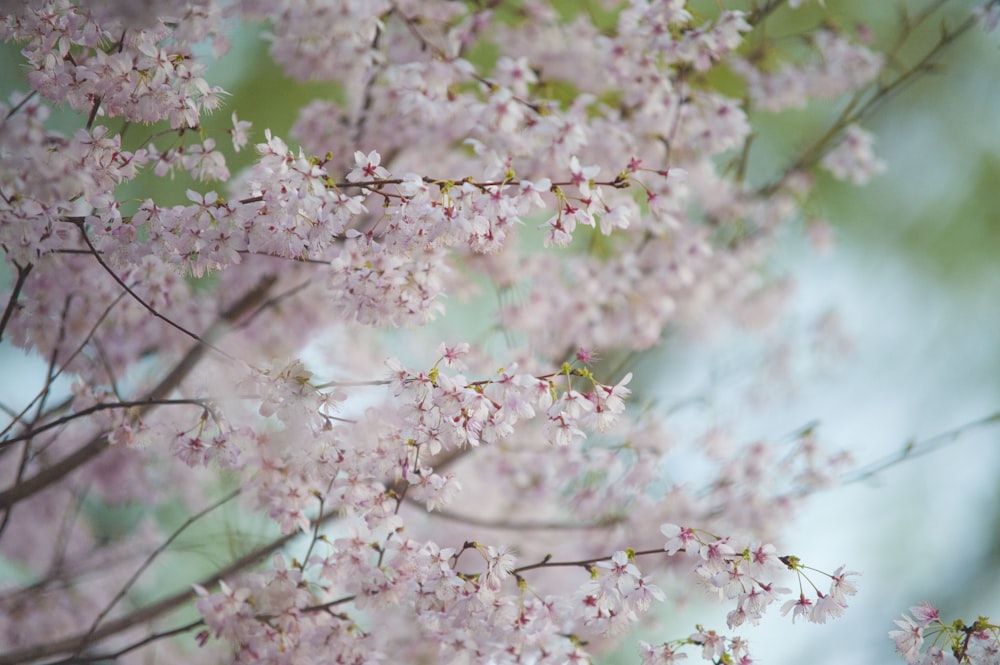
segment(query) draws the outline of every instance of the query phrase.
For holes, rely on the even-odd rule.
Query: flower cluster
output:
[[[67,0],[55,0],[36,7],[26,7],[18,14],[6,16],[0,24],[0,39],[26,42],[22,52],[32,67],[27,77],[32,88],[51,100],[67,103],[74,108],[94,115],[121,116],[134,123],[168,120],[173,128],[198,126],[201,113],[217,109],[221,103],[222,88],[209,85],[203,77],[205,65],[194,60],[190,45],[215,32],[222,12],[207,12],[192,8],[177,20],[162,20],[141,30],[134,30],[114,19],[103,20]]]
[[[800,615],[815,623],[825,623],[828,616],[836,617],[842,614],[847,605],[847,597],[856,594],[856,586],[847,578],[858,574],[839,568],[832,574],[821,573],[804,565],[795,556],[778,556],[773,545],[754,542],[740,550],[732,545],[728,538],[718,538],[696,529],[664,523],[660,531],[668,538],[664,548],[668,555],[684,554],[693,572],[707,589],[722,598],[736,602],[736,608],[727,615],[727,622],[730,630],[748,621],[756,626],[770,604],[792,593],[791,589],[779,586],[778,575],[787,569],[797,574],[800,589],[799,596],[786,601],[780,609],[783,616],[793,611],[793,621]],[[705,661],[747,664],[754,662],[750,655],[748,642],[739,636],[727,636],[699,625],[696,632],[687,637],[655,645],[645,642],[639,642],[642,665],[670,665],[687,658],[686,648],[693,647]],[[807,571],[831,578],[829,592],[825,594],[807,577]],[[816,596],[815,602],[802,591],[804,581],[812,588]]]
[[[899,629],[890,631],[889,636],[894,642],[898,652],[909,665],[990,665],[1000,662],[1000,626],[991,623],[988,617],[980,617],[969,626],[961,619],[948,624],[941,621],[939,609],[926,602],[918,606],[911,607],[909,616],[905,614],[895,622]]]
[[[801,616],[814,623],[825,623],[829,617],[840,617],[847,606],[847,597],[857,593],[856,585],[848,578],[859,574],[842,566],[832,573],[818,573],[830,578],[829,590],[824,594],[808,576],[809,569],[794,556],[778,556],[775,545],[753,542],[739,550],[733,546],[728,538],[717,538],[695,529],[665,523],[660,530],[669,538],[664,548],[669,554],[684,551],[695,561],[694,572],[708,589],[716,593],[722,599],[735,601],[737,607],[727,615],[727,623],[731,629],[747,622],[757,625],[768,607],[781,596],[790,594],[792,589],[776,586],[775,574],[786,569],[795,572],[799,580],[800,596],[786,601],[781,608],[782,616],[792,612],[792,621]],[[815,598],[806,595],[804,583],[813,590]]]
[[[459,549],[439,549],[436,545],[405,539],[398,529],[369,531],[363,527],[328,543],[327,552],[290,565],[279,555],[269,573],[249,575],[234,584],[222,583],[214,594],[198,586],[198,607],[212,633],[236,645],[236,662],[280,662],[281,652],[309,659],[319,647],[337,643],[352,663],[378,638],[365,629],[357,610],[379,613],[380,622],[393,624],[399,640],[414,639],[414,644],[437,643],[438,655],[459,657],[471,653],[495,662],[518,662],[528,657],[544,663],[569,662],[582,656],[576,636],[568,640],[566,632],[590,631],[607,637],[619,633],[648,612],[654,601],[663,602],[667,596],[637,566],[638,557],[655,557],[657,550],[639,552],[629,549],[587,561],[561,562],[548,556],[538,563],[520,566],[511,548],[467,542]],[[640,644],[644,663],[671,663],[685,655],[680,650],[693,646],[708,661],[751,662],[746,641],[736,636],[728,638],[700,626],[690,637],[658,645]],[[570,597],[542,596],[528,580],[530,571],[568,565],[585,569],[589,577]],[[723,555],[736,568],[743,560],[759,579],[771,579],[780,566],[765,571],[771,545],[750,553]],[[833,577],[840,599],[854,591],[839,570]],[[395,624],[402,607],[415,609],[418,623]],[[702,554],[692,547],[693,558],[708,562],[717,556],[709,543]],[[550,632],[556,619],[562,622],[559,636]],[[664,532],[691,532],[664,524]],[[369,652],[369,656],[381,661],[385,654]]]
[[[873,149],[874,137],[869,133],[856,126],[852,125],[846,129],[842,142],[834,149],[825,155],[822,161],[822,166],[826,169],[836,178],[840,180],[847,180],[856,185],[864,185],[873,177],[885,170],[885,163],[875,156]]]
[[[823,29],[811,36],[811,47],[818,61],[814,63],[801,64],[783,63],[774,71],[764,71],[745,61],[735,60],[736,68],[746,79],[754,106],[770,112],[803,107],[812,99],[833,99],[847,92],[856,91],[876,79],[882,68],[884,58],[861,44],[854,43],[842,34]]]
[[[45,127],[51,110],[36,98],[15,96],[9,105],[0,104],[0,115],[5,117],[0,134],[0,243],[4,247],[6,260],[24,265],[53,250],[70,246],[66,237],[73,235],[72,229],[61,223],[64,217],[89,211],[87,204],[116,208],[113,193],[118,184],[134,178],[139,168],[149,160],[145,149],[132,152],[121,149],[121,137],[102,126],[77,130],[71,138]]]
[[[736,313],[770,285],[760,269],[787,221],[801,216],[819,168],[859,185],[884,168],[862,123],[885,94],[917,71],[882,68],[883,56],[829,23],[805,33],[806,55],[765,28],[782,3],[706,16],[679,0],[633,0],[565,13],[565,3],[268,0],[0,2],[0,39],[19,44],[27,89],[0,106],[0,246],[3,274],[0,340],[43,360],[42,387],[8,410],[0,435],[0,564],[18,577],[1,591],[0,663],[87,659],[191,662],[191,652],[248,663],[399,662],[575,663],[607,647],[669,597],[662,579],[705,590],[728,603],[728,629],[760,622],[768,607],[818,624],[841,615],[855,589],[850,571],[818,572],[774,547],[807,494],[835,483],[844,459],[822,451],[811,429],[787,444],[729,445],[718,435],[679,441],[669,413],[627,406],[637,354]],[[289,79],[331,81],[331,95],[303,104],[288,135],[267,129],[253,136],[252,109],[236,108],[216,134],[207,117],[224,103],[223,90],[208,81],[210,61],[226,53],[228,25],[264,23],[272,57]],[[853,94],[855,100],[787,168],[759,172],[754,111],[775,112]],[[989,660],[994,625],[945,626],[924,612],[903,620],[900,651],[915,663],[925,636],[939,638],[921,657]],[[189,529],[218,527],[227,537],[208,538],[216,569],[166,592],[146,574]],[[712,662],[750,663],[747,642],[700,626],[690,637],[641,646],[643,663],[672,663],[690,651]],[[234,514],[252,516],[281,535],[245,549]],[[173,631],[160,626],[164,614],[192,602],[202,619]],[[142,177],[182,179],[187,198],[169,199]],[[227,154],[256,147],[241,173],[231,173]],[[949,33],[928,49],[928,64],[956,36]],[[212,511],[231,501],[234,512],[213,522]]]
[[[643,575],[634,563],[634,552],[619,551],[614,553],[610,560],[598,562],[591,570],[592,579],[578,590],[579,612],[585,625],[597,627],[602,633],[614,635],[624,631],[650,608],[653,600],[662,601],[666,598],[664,592]]]
[[[516,366],[500,370],[493,379],[471,382],[460,374],[448,374],[436,366],[428,373],[415,373],[406,369],[396,361],[389,361],[397,394],[405,397],[408,405],[404,416],[414,435],[413,445],[424,446],[434,456],[442,450],[497,443],[513,434],[520,421],[540,417],[544,418],[546,437],[552,444],[565,446],[583,439],[586,431],[603,431],[625,412],[624,398],[631,393],[626,386],[633,376],[629,373],[613,386],[598,383],[589,371],[565,365],[559,373],[540,377],[516,372]],[[582,392],[573,387],[573,381],[585,384]],[[456,355],[449,353],[450,365]]]

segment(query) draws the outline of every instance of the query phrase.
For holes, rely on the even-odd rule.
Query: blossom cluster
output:
[[[621,633],[667,595],[638,569],[638,558],[656,556],[657,550],[638,552],[630,549],[587,561],[559,562],[547,557],[537,563],[518,567],[518,557],[508,548],[466,542],[461,549],[440,549],[432,543],[420,543],[389,532],[374,532],[361,528],[329,543],[328,552],[291,565],[279,554],[270,572],[244,576],[235,587],[223,582],[215,593],[198,586],[198,606],[209,628],[201,636],[224,637],[236,646],[236,662],[281,662],[282,655],[308,659],[334,644],[345,662],[382,661],[388,655],[367,650],[374,638],[364,627],[364,619],[350,610],[377,612],[381,622],[392,622],[403,605],[414,605],[417,623],[397,626],[396,640],[410,641],[418,651],[429,640],[440,645],[442,655],[461,659],[469,654],[488,662],[571,662],[584,656],[576,634],[586,628],[608,636]],[[790,591],[776,586],[777,573],[788,568],[803,576],[800,564],[792,557],[777,557],[771,544],[737,552],[720,540],[711,542],[698,535],[701,546],[685,537],[693,531],[663,524],[662,531],[670,537],[659,555],[676,556],[678,535],[700,575],[708,566],[739,572],[742,567],[755,586],[775,597]],[[700,626],[689,638],[659,645],[640,643],[643,663],[671,663],[685,655],[681,650],[692,646],[709,662],[752,662],[746,641],[736,636],[728,638]],[[588,578],[571,597],[541,596],[528,580],[533,570],[569,565],[585,569]],[[817,592],[820,601],[831,596],[841,611],[855,588],[842,568],[832,574],[830,596]],[[823,622],[828,609],[808,612],[810,621]],[[799,614],[805,595],[785,604]],[[772,599],[748,600],[763,610]],[[553,634],[554,621],[561,625],[559,634]],[[472,555],[472,567],[463,559]]]
[[[818,572],[775,546],[805,495],[836,483],[845,459],[821,449],[811,429],[786,442],[729,443],[712,424],[702,438],[675,442],[670,415],[635,400],[642,352],[731,315],[770,286],[762,268],[778,234],[801,214],[820,168],[852,184],[865,184],[884,168],[862,123],[881,94],[914,72],[887,70],[875,46],[830,24],[808,32],[806,53],[772,44],[765,28],[782,3],[704,16],[681,0],[608,2],[567,15],[565,2],[443,3],[435,0],[0,2],[0,38],[20,48],[26,80],[0,107],[0,264],[11,278],[1,287],[0,340],[43,360],[42,388],[8,410],[0,435],[0,566],[16,573],[0,590],[0,664],[85,659],[130,662],[365,663],[402,662],[575,663],[611,647],[635,624],[654,621],[656,603],[679,600],[663,579],[725,600],[729,630],[760,622],[769,607],[818,624],[841,615],[855,589],[851,571]],[[252,108],[227,111],[223,130],[213,125],[226,93],[210,81],[210,60],[224,56],[235,24],[266,27],[271,57],[289,79],[328,82],[334,94],[302,105],[288,134],[254,126]],[[813,147],[771,174],[750,170],[756,115],[866,93],[844,110]],[[747,641],[700,626],[688,637],[640,645],[643,663],[670,663],[692,652],[711,662],[751,662]],[[213,521],[226,537],[210,537],[212,572],[155,576],[180,539]],[[911,662],[938,622],[916,613],[896,643]],[[988,652],[992,625],[966,630],[966,659]],[[238,519],[211,515],[229,503],[264,543],[245,544]],[[163,618],[187,602],[201,618],[178,629]],[[148,183],[169,178],[185,183],[178,201]],[[249,165],[234,174],[228,156],[253,145]],[[75,113],[71,131],[55,120],[53,109]],[[476,325],[453,314],[471,302]],[[798,593],[778,577],[792,574]]]
[[[898,628],[888,633],[899,653],[909,665],[959,665],[966,663],[973,665],[989,665],[1000,662],[1000,627],[990,622],[989,617],[980,617],[969,626],[962,619],[947,624],[941,619],[939,609],[926,602],[918,606],[911,607],[909,615],[905,614],[895,622]]]
[[[840,617],[847,606],[847,597],[856,594],[857,588],[849,577],[858,575],[842,566],[832,573],[823,575],[830,578],[829,590],[825,594],[808,578],[807,570],[795,556],[778,556],[775,545],[757,542],[751,543],[740,551],[731,544],[730,539],[713,537],[691,528],[665,524],[660,529],[668,538],[665,549],[669,554],[683,551],[697,560],[694,571],[702,579],[705,586],[718,594],[720,598],[736,601],[736,608],[727,615],[727,623],[731,629],[747,622],[757,625],[768,606],[781,596],[791,593],[791,589],[774,586],[774,572],[786,569],[794,571],[798,575],[800,590],[805,580],[815,593],[815,601],[801,590],[798,597],[786,601],[781,608],[782,616],[792,612],[792,621],[801,616],[814,623],[825,623],[829,617]]]
[[[583,438],[586,430],[603,431],[625,411],[624,399],[630,392],[626,386],[631,379],[630,373],[615,385],[602,385],[586,370],[574,370],[567,364],[557,376],[537,377],[515,372],[516,366],[500,371],[494,379],[472,383],[459,374],[450,375],[436,367],[428,373],[412,373],[393,361],[390,365],[397,394],[406,393],[410,413],[406,417],[415,434],[414,445],[427,445],[428,452],[436,455],[443,449],[496,443],[513,434],[519,421],[544,413],[546,438],[555,445],[567,445]],[[445,347],[449,364],[454,364],[459,355]],[[583,385],[584,393],[571,387],[574,378]],[[556,379],[564,385],[558,389]]]
[[[776,71],[763,71],[745,61],[736,61],[737,70],[747,79],[749,91],[754,105],[770,111],[804,107],[810,100],[833,99],[845,93],[859,89],[876,79],[883,65],[883,56],[868,49],[865,45],[853,42],[844,35],[826,29],[811,35],[810,44],[816,55],[818,61],[802,64],[782,63]]]
[[[65,0],[10,14],[0,26],[0,39],[25,42],[22,52],[29,64],[28,82],[33,89],[52,101],[65,102],[77,110],[98,115],[121,116],[132,122],[169,121],[172,128],[196,127],[202,114],[220,107],[222,89],[208,84],[203,77],[205,65],[194,59],[189,45],[216,33],[221,15],[219,8],[211,5],[190,6],[176,19],[161,20],[140,30],[131,29],[115,17],[105,19]]]
[[[74,233],[62,220],[86,209],[80,199],[114,206],[113,190],[116,186],[135,177],[140,167],[149,161],[146,150],[128,151],[122,149],[120,137],[103,126],[77,130],[71,138],[45,127],[50,110],[36,99],[17,94],[8,105],[0,103],[0,114],[6,117],[0,142],[0,182],[4,191],[0,205],[0,237],[7,261],[24,265],[33,262],[42,254],[68,246],[66,238]]]

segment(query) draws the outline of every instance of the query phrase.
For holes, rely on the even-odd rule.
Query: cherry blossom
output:
[[[874,137],[869,133],[853,125],[846,129],[844,137],[840,145],[825,156],[822,161],[822,165],[837,179],[848,180],[856,185],[862,185],[866,183],[873,177],[885,170],[885,164],[873,154]]]
[[[771,39],[771,12],[786,12],[781,2],[754,11],[694,10],[684,0],[603,2],[571,16],[544,0],[517,5],[425,1],[0,2],[0,39],[17,45],[21,87],[0,102],[0,246],[5,275],[0,340],[42,362],[44,388],[5,410],[0,432],[0,564],[15,573],[0,593],[0,663],[135,659],[136,662],[345,663],[383,662],[582,663],[696,591],[720,602],[729,631],[768,620],[768,611],[825,624],[848,611],[859,573],[801,561],[787,532],[798,506],[837,482],[846,461],[809,430],[790,445],[764,440],[732,445],[709,433],[688,441],[676,434],[667,410],[648,403],[639,354],[753,308],[776,240],[808,210],[819,169],[859,186],[886,168],[863,125],[885,95],[921,69],[910,70],[830,22],[803,30],[804,52]],[[253,108],[230,108],[227,93],[209,79],[237,24],[262,36],[284,77],[323,82],[331,95],[304,103],[288,132],[262,125]],[[890,635],[907,662],[995,662],[998,628],[987,619],[945,625],[930,604],[911,608]],[[755,165],[758,116],[823,102],[845,109],[784,170],[746,173]],[[743,636],[699,624],[658,644],[638,643],[641,663],[753,662]],[[196,536],[208,543],[198,567],[163,562]],[[145,176],[181,181],[176,199],[149,186]],[[196,619],[171,625],[170,611],[185,606]],[[961,33],[926,46],[931,60]],[[975,15],[987,25],[998,3],[987,3]]]
[[[939,610],[927,601],[920,605],[911,607],[909,615],[905,614],[894,622],[898,628],[889,632],[889,636],[895,644],[897,652],[910,664],[923,663],[955,663],[986,664],[996,662],[1000,654],[1000,626],[991,623],[989,618],[980,616],[970,626],[960,619],[948,624],[941,619]],[[952,646],[948,650],[942,649],[941,644]]]

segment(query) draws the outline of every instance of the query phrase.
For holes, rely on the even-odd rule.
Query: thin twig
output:
[[[17,271],[17,277],[9,299],[0,322],[0,341],[2,341],[5,330],[14,311],[21,291],[29,274],[33,268],[33,264],[27,264],[22,266],[16,262],[13,263]]]
[[[546,521],[489,520],[471,516],[461,515],[445,510],[436,509],[428,514],[431,519],[437,517],[469,525],[493,529],[522,531],[535,530],[585,530],[609,528],[622,521],[622,518],[615,518],[594,522],[579,523],[559,521]],[[413,499],[407,499],[407,504],[426,509],[423,504]]]
[[[76,655],[61,660],[51,661],[45,665],[74,665],[78,663],[86,663],[100,661],[107,661],[114,662],[123,655],[159,640],[188,632],[205,624],[204,620],[200,619],[172,629],[151,634],[133,643],[114,652],[98,654]]]
[[[526,571],[542,568],[555,567],[581,567],[588,568],[599,562],[611,560],[611,555],[602,556],[584,560],[566,561],[551,561],[551,555],[546,555],[542,560],[536,563],[516,568],[511,573],[517,575]],[[658,554],[665,554],[665,550],[662,548],[647,550],[633,552],[634,557]]]
[[[91,250],[96,260],[114,280],[123,289],[136,301],[154,316],[164,321],[169,325],[203,345],[230,360],[236,360],[233,357],[164,315],[149,304],[121,279],[117,274],[104,260],[91,241],[83,223],[76,223],[84,241]]]
[[[976,18],[971,16],[952,31],[942,30],[942,34],[937,43],[916,63],[889,83],[877,86],[873,95],[862,105],[861,100],[868,88],[859,91],[852,99],[826,132],[801,154],[791,165],[784,169],[781,176],[758,190],[758,195],[765,196],[774,192],[790,175],[814,164],[829,150],[833,142],[847,127],[868,117],[879,107],[915,80],[916,75],[929,69],[936,58],[949,46],[976,24]],[[949,0],[938,0],[931,6],[935,9]],[[927,18],[932,10],[920,14],[919,22]]]
[[[98,455],[110,445],[106,433],[101,433],[76,450],[59,461],[20,483],[0,492],[0,510],[5,509],[61,480],[67,475]],[[137,407],[137,419],[158,407],[159,402],[167,398],[200,361],[207,347],[203,342],[193,346],[164,379],[151,390],[142,401],[148,404]],[[222,314],[203,336],[207,339],[214,339],[261,300],[276,281],[276,277],[268,276]]]
[[[109,304],[91,327],[88,333],[74,351],[52,377],[52,381],[59,377],[69,365],[83,350],[96,333],[98,329],[116,305],[127,295],[123,292]],[[0,437],[6,435],[17,423],[21,422],[24,416],[38,400],[42,399],[47,389],[43,388],[12,420],[0,433]],[[72,402],[70,400],[63,403],[67,406]],[[32,423],[26,425],[30,431]]]
[[[0,665],[21,665],[65,652],[75,653],[83,649],[86,643],[98,641],[154,619],[185,604],[196,594],[192,588],[187,588],[164,599],[143,607],[132,613],[112,620],[105,623],[95,631],[72,636],[48,643],[21,648],[0,654]],[[211,588],[227,577],[233,575],[258,562],[276,551],[301,534],[297,531],[281,537],[256,549],[234,561],[224,568],[198,582],[198,587]],[[334,511],[321,519],[327,520],[339,517],[339,511]]]
[[[95,631],[88,639],[98,641],[154,619],[185,604],[195,595],[194,589],[189,587],[157,602],[143,607],[128,615],[109,621]],[[87,638],[86,634],[79,634],[48,643],[26,647],[0,654],[0,665],[21,665],[59,654],[79,651],[81,642]],[[296,531],[278,538],[245,555],[197,584],[204,588],[213,587],[222,580],[244,570],[269,555],[279,550],[292,540],[300,536],[300,532]],[[437,458],[432,465],[438,470],[442,470],[452,465],[472,449],[454,449]],[[341,517],[340,510],[332,510],[329,514],[317,517],[323,524]],[[347,602],[343,599],[334,602]]]
[[[922,441],[911,440],[906,442],[900,450],[842,477],[840,481],[841,485],[865,481],[893,466],[907,460],[923,456],[953,442],[963,435],[972,430],[995,425],[1000,423],[1000,410],[991,414],[938,434]]]
[[[33,428],[29,432],[0,442],[3,446],[12,444],[27,439],[51,429],[61,426],[76,419],[105,410],[114,409],[126,409],[136,407],[148,407],[154,403],[148,400],[136,400],[134,401],[124,401],[112,403],[99,403],[72,413],[55,420]],[[156,405],[196,405],[204,408],[209,399],[205,398],[189,398],[185,399],[167,399],[155,401]]]
[[[162,552],[166,550],[183,532],[201,518],[232,500],[241,493],[242,489],[236,489],[209,506],[185,520],[166,540],[151,553],[108,604],[96,617],[76,654],[77,655],[87,647],[90,641],[104,619],[133,586],[142,574]]]

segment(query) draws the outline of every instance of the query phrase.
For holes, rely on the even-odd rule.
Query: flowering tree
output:
[[[46,361],[43,389],[9,410],[0,441],[0,551],[6,566],[0,663],[126,661],[321,663],[423,662],[576,663],[615,644],[630,627],[693,591],[716,596],[727,606],[726,624],[637,645],[643,662],[750,663],[750,645],[734,631],[773,612],[820,623],[844,614],[858,575],[835,561],[801,561],[781,528],[805,496],[840,479],[846,459],[818,447],[812,430],[801,431],[792,452],[768,442],[731,450],[699,442],[673,463],[662,411],[626,406],[634,355],[667,342],[667,331],[717,322],[768,287],[757,276],[777,233],[803,214],[818,169],[861,186],[884,168],[862,123],[977,23],[996,23],[998,0],[967,8],[908,64],[898,56],[915,26],[934,20],[945,0],[911,13],[882,51],[866,28],[808,25],[795,40],[769,38],[767,26],[802,3],[771,0],[736,9],[692,8],[677,0],[586,3],[415,0],[75,2],[4,3],[0,35],[22,49],[28,82],[0,110],[0,235],[5,271],[0,339]],[[337,99],[303,105],[288,140],[222,109],[225,92],[205,79],[206,60],[224,54],[233,24],[266,22],[272,58],[294,79],[331,82]],[[998,663],[998,627],[987,619],[945,624],[930,604],[912,608],[891,635],[906,662]],[[274,525],[274,538],[234,550],[205,573],[164,568],[167,551],[229,503]],[[754,119],[818,101],[838,111],[785,168],[769,173],[752,168]],[[124,193],[143,171],[192,181],[184,203]],[[482,302],[490,322],[485,334],[445,314],[446,298]],[[76,131],[63,134],[46,121],[53,104],[79,112]],[[253,135],[256,158],[246,170],[231,174],[224,153],[246,149]],[[408,330],[406,352],[387,330]],[[697,485],[684,476],[688,466],[702,469]]]

